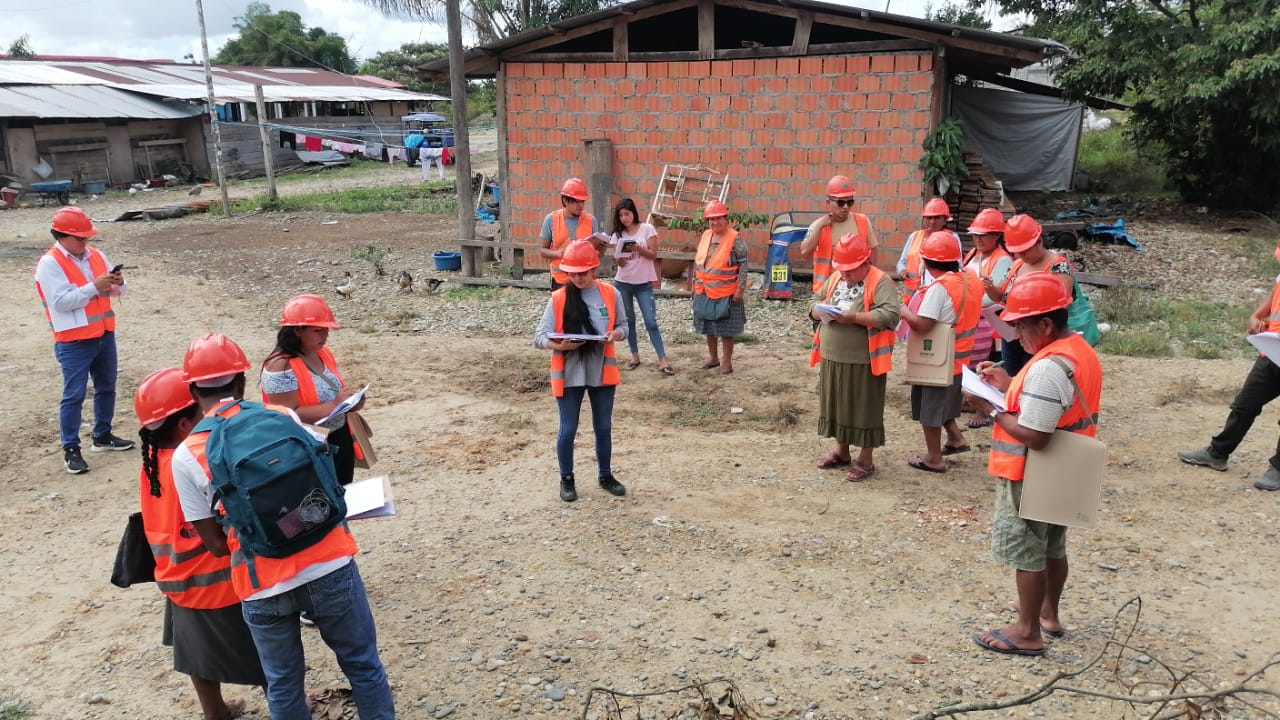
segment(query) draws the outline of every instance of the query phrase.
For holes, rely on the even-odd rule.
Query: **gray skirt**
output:
[[[911,389],[911,403],[912,419],[918,422],[925,427],[941,427],[948,421],[958,418],[962,413],[962,405],[961,374],[955,374],[951,384],[944,387],[913,385]]]
[[[166,597],[162,644],[173,647],[175,671],[214,682],[247,685],[266,686],[266,680],[249,630],[243,619],[240,604],[213,610],[192,609],[176,605]]]
[[[745,303],[729,302],[730,312],[728,318],[712,321],[693,318],[693,333],[718,337],[736,337],[744,332],[746,321]]]
[[[819,368],[819,395],[818,432],[821,436],[833,438],[837,441],[861,448],[882,447],[885,443],[884,411],[888,375],[872,375],[870,364],[850,364],[822,359]]]

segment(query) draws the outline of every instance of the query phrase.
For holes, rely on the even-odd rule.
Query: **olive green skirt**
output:
[[[870,364],[849,364],[823,359],[820,363],[818,429],[819,434],[856,447],[882,447],[885,443],[884,411],[888,375],[872,375]]]

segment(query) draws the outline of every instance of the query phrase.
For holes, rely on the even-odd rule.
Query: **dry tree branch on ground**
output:
[[[637,693],[628,693],[601,687],[592,687],[585,697],[580,718],[586,720],[594,696],[597,692],[607,697],[603,700],[605,716],[608,720],[624,720],[623,710],[635,709],[636,717],[640,717],[640,700],[649,697],[674,696],[683,704],[663,716],[668,718],[691,717],[697,720],[754,720],[758,717],[750,708],[748,702],[732,681],[722,679],[703,682],[666,690]],[[692,691],[697,693],[697,699],[681,699],[680,695]],[[719,685],[725,689],[718,696],[710,692],[713,687]],[[619,698],[633,700],[629,708],[624,708]],[[688,717],[684,714],[686,710],[694,711],[694,715]]]
[[[1197,691],[1183,687],[1196,678],[1196,671],[1181,671],[1129,645],[1141,617],[1142,597],[1136,597],[1121,605],[1113,619],[1117,627],[1122,614],[1133,607],[1132,619],[1124,633],[1114,632],[1094,658],[1078,669],[1058,673],[1035,689],[1021,696],[989,701],[975,701],[944,705],[914,716],[909,720],[932,720],[969,713],[995,710],[1034,703],[1056,693],[1068,693],[1124,702],[1136,711],[1141,707],[1154,708],[1149,716],[1150,720],[1199,720],[1212,717],[1225,717],[1232,703],[1261,713],[1261,717],[1280,718],[1280,714],[1258,706],[1247,696],[1266,696],[1280,700],[1280,690],[1252,684],[1263,677],[1268,670],[1280,665],[1280,652],[1274,653],[1262,666],[1245,676],[1242,681],[1230,687],[1214,689],[1206,686]],[[1151,662],[1169,674],[1169,680],[1160,682],[1146,681],[1130,682],[1120,676],[1120,662],[1126,653],[1150,658]],[[1099,666],[1110,668],[1114,683],[1127,691],[1123,693],[1064,684]],[[1134,694],[1138,688],[1148,688],[1153,686],[1160,687],[1165,691],[1144,695]]]

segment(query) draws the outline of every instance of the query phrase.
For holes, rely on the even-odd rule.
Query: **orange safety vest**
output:
[[[294,357],[289,359],[289,364],[298,381],[298,406],[316,405],[320,403],[311,372],[301,357]],[[336,360],[328,347],[324,346],[317,352],[324,366],[338,378],[339,386],[344,388],[345,384],[337,368]],[[353,445],[353,454],[356,460],[363,460],[366,455],[352,433]],[[267,395],[263,392],[264,404]],[[350,430],[350,421],[348,421],[348,430]]]
[[[156,460],[161,497],[154,497],[150,491],[150,482],[144,470],[140,475],[141,495],[140,500],[145,534],[156,562],[155,577],[159,589],[177,605],[186,608],[205,610],[224,608],[238,603],[239,599],[231,582],[230,558],[215,556],[207,550],[191,523],[185,521],[173,478],[171,461],[174,449],[158,447]]]
[[[87,322],[85,326],[59,331],[53,331],[55,342],[70,342],[100,337],[106,332],[113,332],[115,328],[115,317],[112,309],[109,292],[99,292],[84,308]],[[85,278],[79,267],[61,251],[54,247],[47,252],[58,264],[70,283],[79,286],[88,284],[93,280]],[[103,255],[93,247],[86,247],[90,268],[95,278],[108,272]],[[48,322],[52,331],[52,322],[42,287],[36,282],[37,290]]]
[[[720,299],[735,294],[738,288],[738,265],[729,265],[730,255],[735,245],[738,232],[729,228],[727,235],[720,243],[715,253],[708,257],[713,231],[708,229],[702,235],[695,257],[695,275],[694,294],[702,294],[711,299]]]
[[[912,233],[908,240],[906,262],[902,279],[906,291],[904,295],[904,303],[908,302],[912,294],[919,288],[923,271],[923,261],[920,253],[923,242],[929,233],[922,229]]]
[[[1278,282],[1272,292],[1270,303],[1270,308],[1265,327],[1265,331],[1270,332],[1280,332],[1280,282]]]
[[[571,241],[565,216],[565,211],[563,208],[552,213],[552,240],[551,249],[560,250],[566,247]],[[580,214],[577,229],[577,239],[586,240],[592,235],[593,219],[589,213],[584,211]],[[551,273],[554,280],[560,284],[566,284],[569,280],[568,274],[561,271],[558,260],[552,260],[551,265]]]
[[[990,277],[996,265],[1001,258],[1009,256],[1008,252],[1003,248],[997,245],[991,254],[980,263],[979,271],[981,276],[985,276]],[[962,269],[966,267],[978,253],[978,249],[975,247],[966,254],[961,265]]]
[[[892,370],[892,352],[896,337],[893,329],[877,329],[868,328],[868,348],[872,373],[877,376],[884,375]],[[864,281],[864,303],[863,312],[870,312],[873,298],[881,282],[887,279],[888,275],[872,264]],[[820,360],[820,327],[815,331],[811,346],[810,367],[816,366]],[[823,301],[829,301],[838,283],[839,278],[835,276],[822,293]]]
[[[227,541],[231,554],[230,558],[231,580],[238,597],[244,599],[261,590],[291,579],[312,565],[355,555],[358,550],[353,537],[343,522],[337,526],[323,539],[317,543],[285,558],[270,558],[259,556],[254,557],[254,570],[258,580],[256,588],[251,580],[247,559],[240,549],[240,544],[234,530],[228,530]],[[209,477],[212,477],[208,465],[205,449],[209,432],[192,433],[184,442]],[[225,417],[232,417],[241,410],[237,405],[229,404],[220,409],[215,407],[206,416],[216,413]],[[282,408],[269,406],[282,412]]]
[[[1002,296],[1006,298],[1012,283],[1018,275],[1021,269],[1026,264],[1024,260],[1020,259],[1015,259],[1012,263],[1009,271],[1001,287]],[[1047,266],[1051,266],[1058,262],[1070,262],[1064,256],[1055,253],[1051,255],[1051,259]]]
[[[942,285],[950,297],[957,319],[954,328],[955,338],[953,374],[960,374],[964,366],[968,364],[976,338],[976,328],[981,316],[983,287],[980,280],[970,272],[949,272],[936,279],[935,283]]]
[[[1102,369],[1096,353],[1080,335],[1072,333],[1069,337],[1055,341],[1036,353],[1016,375],[1006,393],[1007,412],[1017,414],[1023,383],[1029,368],[1037,361],[1053,355],[1065,357],[1074,364],[1074,379],[1094,415],[1088,416],[1080,398],[1076,397],[1072,405],[1060,418],[1057,429],[1071,431],[1091,437],[1095,437],[1102,386]],[[1015,482],[1023,480],[1027,448],[997,423],[993,430],[988,470],[992,475]]]
[[[831,236],[831,225],[827,224],[820,232],[818,243],[813,256],[813,269],[812,292],[816,295],[821,291],[832,271],[833,242]],[[850,213],[855,221],[858,232],[862,237],[869,240],[870,236],[869,218],[865,215],[860,213]]]
[[[554,397],[562,397],[565,389],[565,351],[552,350],[550,364],[550,382]],[[616,358],[614,341],[604,341],[604,358],[601,385],[619,385],[621,378]],[[598,281],[597,285],[608,314],[607,334],[612,332],[616,324],[616,290],[611,284]],[[567,292],[565,288],[560,288],[552,293],[551,300],[555,318],[555,332],[564,333],[563,320]]]

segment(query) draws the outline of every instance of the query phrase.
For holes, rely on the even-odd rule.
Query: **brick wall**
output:
[[[614,199],[630,196],[646,214],[665,163],[704,165],[729,173],[731,210],[769,214],[822,208],[827,178],[837,173],[852,177],[859,196],[854,209],[871,217],[883,249],[875,259],[881,266],[892,265],[907,233],[919,227],[921,142],[929,131],[933,76],[930,53],[910,53],[774,59],[631,63],[505,63],[509,177],[504,179],[503,204],[510,217],[510,236],[518,242],[536,238],[545,213],[559,206],[558,187],[565,177],[584,175],[582,140],[607,136],[613,144]],[[747,231],[753,262],[763,264],[768,240],[766,227]],[[663,230],[664,246],[685,246],[694,240],[689,234]]]

